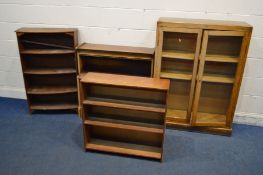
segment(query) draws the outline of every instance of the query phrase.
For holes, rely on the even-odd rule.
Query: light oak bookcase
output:
[[[157,26],[157,39],[155,55],[154,77],[161,78],[167,78],[171,80],[170,90],[168,98],[167,121],[168,126],[176,128],[185,128],[195,130],[224,134],[231,134],[232,130],[232,123],[241,83],[249,45],[252,30],[252,26],[243,22],[233,22],[209,20],[186,19],[174,18],[159,18]]]

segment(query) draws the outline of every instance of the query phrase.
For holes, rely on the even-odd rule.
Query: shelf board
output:
[[[226,124],[226,115],[218,114],[206,113],[202,113],[198,112],[196,118],[196,126],[225,126]]]
[[[103,98],[89,97],[89,98],[83,101],[83,104],[89,105],[102,106],[116,108],[128,109],[133,110],[145,111],[152,112],[165,113],[166,109],[165,110],[165,105],[148,103],[136,102],[129,101],[125,100],[119,100]]]
[[[32,74],[41,75],[56,74],[74,74],[76,73],[76,69],[71,68],[67,68],[53,69],[44,69],[40,68],[42,69],[28,69],[24,71],[24,74]]]
[[[165,50],[167,51],[163,51],[162,53],[162,57],[167,58],[181,59],[186,60],[194,60],[195,53],[194,55],[194,53],[190,53],[179,51]]]
[[[71,54],[75,53],[75,50],[63,49],[26,49],[28,50],[23,50],[19,52],[22,54]]]
[[[27,94],[58,94],[69,93],[73,93],[77,92],[77,88],[72,86],[56,87],[52,87],[48,86],[50,87],[32,87],[27,89]]]
[[[30,109],[33,110],[62,110],[73,109],[77,109],[78,107],[78,105],[76,104],[32,104],[31,106],[30,104]]]
[[[179,110],[168,108],[166,114],[166,120],[170,122],[187,122],[187,111],[185,110]]]
[[[92,117],[88,117],[88,119],[84,121],[84,124],[96,126],[101,126],[105,127],[116,128],[130,130],[136,131],[149,132],[154,133],[163,134],[163,131],[164,132],[162,128],[161,129],[159,124],[159,126],[157,125],[159,128],[147,127],[147,124],[146,124],[143,126],[141,122],[138,126],[138,124],[139,122],[132,122],[124,121],[109,119],[104,119]],[[137,124],[137,125],[133,125],[136,124]],[[140,125],[142,126],[139,126]]]
[[[192,73],[182,72],[178,71],[174,71],[168,72],[169,71],[165,72],[167,71],[163,71],[160,73],[160,77],[163,78],[177,79],[182,80],[191,80],[192,78]]]
[[[161,155],[162,149],[159,147],[149,146],[136,144],[121,142],[111,141],[99,139],[90,138],[89,143],[86,144],[86,149],[91,150],[108,152],[115,153],[130,155],[135,156],[140,156],[144,157],[157,159],[161,159]]]
[[[25,40],[21,40],[21,42],[25,43],[38,45],[51,47],[55,47],[63,49],[74,49],[74,47],[65,46],[57,44],[47,43],[35,41]]]
[[[234,77],[229,76],[225,75],[211,74],[204,74],[202,78],[202,81],[208,82],[223,83],[234,83],[235,80]]]
[[[125,59],[136,60],[140,60],[151,61],[154,59],[151,56],[138,54],[134,54],[118,53],[112,53],[108,52],[110,53],[100,52],[95,52],[89,51],[91,52],[83,53],[78,54],[81,56],[82,56],[99,57],[97,58],[106,57],[117,59],[122,59],[127,60]]]
[[[231,56],[223,55],[211,54],[207,54],[205,58],[205,61],[216,62],[220,62],[233,63],[237,63],[239,61],[239,57]]]
[[[100,84],[104,86],[106,85],[122,87],[136,88],[143,89],[150,89],[155,90],[168,91],[169,89],[170,83],[168,80],[152,78],[135,76],[127,75],[121,75],[105,73],[88,72],[80,81],[83,83],[98,84]]]

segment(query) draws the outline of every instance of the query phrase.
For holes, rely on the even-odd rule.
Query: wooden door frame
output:
[[[196,122],[199,104],[200,96],[202,85],[202,79],[204,70],[206,53],[207,49],[209,36],[242,36],[243,38],[239,57],[240,59],[238,63],[237,68],[235,75],[235,79],[232,90],[228,108],[227,107],[226,120],[225,127],[226,127],[230,128],[232,122],[236,104],[240,86],[243,72],[241,74],[241,71],[243,71],[245,62],[247,49],[246,49],[248,45],[246,34],[249,32],[239,31],[228,31],[208,30],[204,30],[203,34],[202,49],[201,47],[200,60],[199,67],[197,77],[197,81],[194,100],[192,117],[191,118],[191,125],[194,126],[199,126]],[[215,126],[211,124],[211,125],[207,124],[207,125],[202,124],[202,126]]]
[[[193,67],[191,85],[190,90],[188,103],[187,114],[186,118],[189,123],[191,118],[192,112],[192,108],[194,97],[195,88],[196,80],[196,76],[197,72],[199,55],[201,46],[203,31],[203,29],[195,29],[185,28],[165,27],[157,27],[157,36],[156,34],[157,40],[156,45],[154,65],[154,77],[156,78],[160,78],[160,74],[162,58],[163,42],[163,38],[164,32],[184,33],[190,33],[197,34],[197,36],[195,52],[193,63]]]

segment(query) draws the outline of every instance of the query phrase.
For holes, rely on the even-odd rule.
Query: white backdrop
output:
[[[109,44],[135,46],[141,46],[154,47],[155,43],[155,36],[156,22],[159,17],[171,17],[194,18],[228,20],[245,21],[254,26],[253,35],[249,52],[249,57],[247,63],[237,108],[235,121],[263,125],[263,1],[259,0],[223,0],[219,1],[215,0],[184,0],[116,0],[15,0],[0,0],[0,96],[16,98],[25,98],[25,94],[19,59],[15,33],[13,32],[20,27],[77,27],[79,30],[79,38],[80,42],[85,42]]]

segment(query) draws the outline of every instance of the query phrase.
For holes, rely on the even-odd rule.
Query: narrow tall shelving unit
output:
[[[210,20],[187,19],[173,18],[159,18],[157,26],[157,39],[155,55],[154,77],[170,79],[171,83],[168,97],[166,121],[168,126],[176,128],[184,128],[194,130],[205,131],[222,134],[231,134],[232,130],[232,123],[236,106],[246,60],[252,30],[252,26],[243,22],[234,22]]]
[[[34,110],[77,110],[78,106],[77,95],[77,83],[76,79],[77,73],[75,48],[78,44],[77,35],[77,29],[55,28],[21,28],[16,31],[24,79],[25,86],[29,109],[30,113]]]
[[[163,142],[165,130],[166,99],[169,88],[169,80],[162,80],[150,78],[134,76],[120,75],[90,72],[81,77],[79,88],[83,123],[84,147],[87,150],[92,150],[110,152],[135,156],[139,156],[161,160],[163,156]]]

